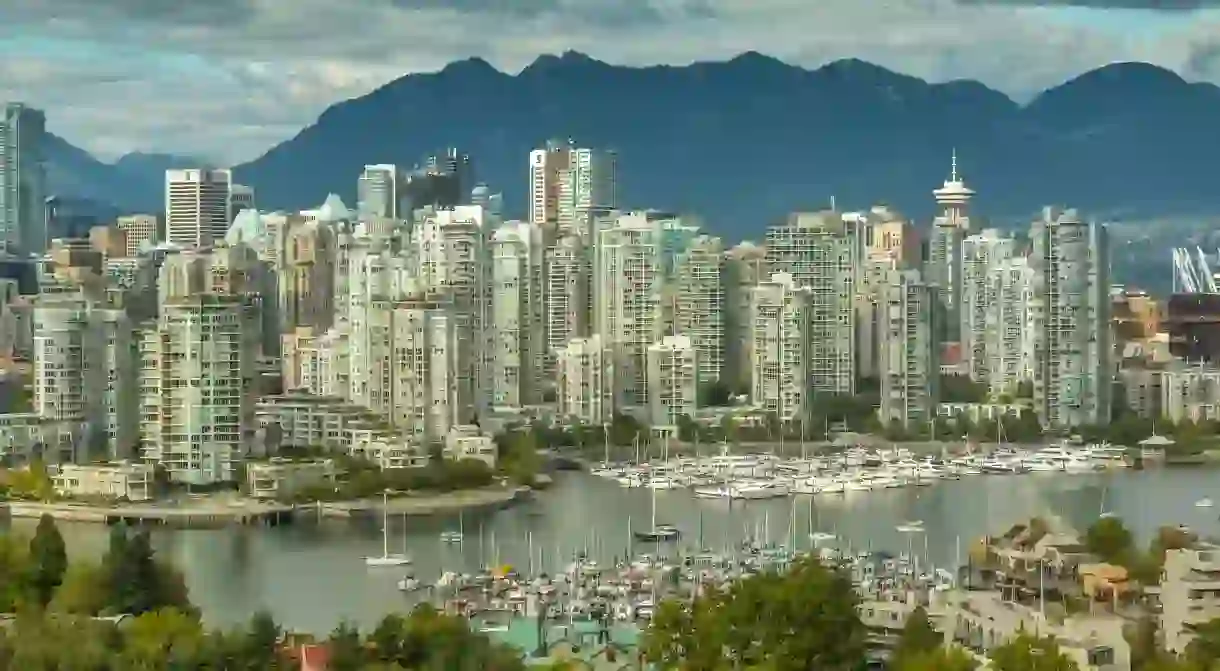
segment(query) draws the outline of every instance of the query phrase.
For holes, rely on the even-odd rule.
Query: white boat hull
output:
[[[388,567],[409,565],[412,560],[404,555],[386,555],[378,557],[365,557],[365,564],[370,567]]]

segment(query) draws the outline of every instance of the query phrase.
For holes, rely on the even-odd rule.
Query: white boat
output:
[[[365,556],[364,561],[367,566],[372,567],[404,566],[410,564],[411,560],[406,553],[389,553],[388,505],[388,493],[383,493],[383,504],[382,508],[383,516],[382,530],[383,534],[383,554],[379,556]]]
[[[445,543],[461,543],[464,539],[463,533],[459,531],[445,531],[440,534],[440,540]]]
[[[920,533],[924,532],[924,523],[918,520],[906,522],[895,527],[901,533]]]
[[[1200,508],[1209,508],[1213,507],[1213,501],[1209,498],[1204,498],[1195,502],[1195,507]]]
[[[398,581],[397,586],[400,591],[409,592],[416,591],[424,587],[423,583],[417,579],[411,576],[406,576]]]

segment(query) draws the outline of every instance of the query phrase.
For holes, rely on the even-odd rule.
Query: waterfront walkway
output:
[[[11,501],[0,507],[0,514],[15,519],[37,519],[46,514],[59,521],[111,524],[154,525],[181,528],[215,528],[234,525],[275,526],[301,520],[328,518],[344,519],[382,513],[382,501],[378,499],[291,505],[253,499],[228,494],[185,498],[172,501],[131,504],[102,505],[71,501],[53,502]],[[410,495],[389,499],[385,513],[392,516],[417,516],[455,513],[460,511],[503,507],[529,494],[529,488],[490,487],[483,489],[451,492],[442,494]]]

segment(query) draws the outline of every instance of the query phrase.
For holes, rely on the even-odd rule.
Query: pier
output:
[[[277,526],[294,522],[298,506],[251,502],[238,505],[218,505],[214,503],[197,505],[139,505],[105,506],[76,503],[45,503],[12,501],[4,505],[3,516],[14,519],[37,519],[47,514],[57,521],[100,523],[108,525],[123,523],[134,526],[165,526],[175,528],[217,528],[234,525],[255,526]]]

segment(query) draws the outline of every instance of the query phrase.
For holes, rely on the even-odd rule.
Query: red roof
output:
[[[299,655],[301,662],[300,671],[325,671],[329,668],[330,652],[328,646],[321,644],[309,644],[300,646]]]

